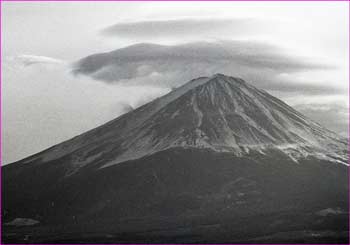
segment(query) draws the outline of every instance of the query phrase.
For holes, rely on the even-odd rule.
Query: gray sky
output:
[[[173,83],[182,83],[195,72],[182,72],[184,63],[170,61],[171,70],[146,60],[143,64],[128,62],[127,67],[131,72],[137,65],[138,73],[130,72],[131,77],[117,78],[111,82],[106,81],[105,68],[98,73],[73,76],[71,72],[71,63],[92,54],[111,51],[139,43],[151,43],[170,46],[176,53],[181,45],[190,43],[193,51],[193,43],[203,42],[210,43],[230,42],[241,43],[232,52],[241,51],[231,62],[237,65],[220,67],[225,73],[230,72],[251,80],[258,87],[262,87],[325,126],[343,135],[347,135],[348,101],[348,18],[349,2],[45,2],[2,2],[2,12],[3,130],[3,163],[9,163],[35,153],[101,124],[125,112],[169,91]],[[212,62],[198,62],[196,73],[204,70],[216,72],[219,68]],[[215,47],[209,55],[213,61],[221,48]],[[162,62],[171,59],[162,52],[157,58]],[[131,55],[141,55],[132,49]],[[170,81],[165,86],[158,81]],[[268,68],[267,59],[272,64]]]

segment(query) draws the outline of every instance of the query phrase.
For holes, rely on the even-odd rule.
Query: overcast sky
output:
[[[311,118],[339,134],[347,135],[349,58],[348,41],[348,2],[328,2],[42,2],[2,2],[2,50],[3,162],[8,163],[21,159],[97,126],[121,114],[169,91],[174,84],[182,84],[186,78],[199,74],[201,70],[213,72],[222,71],[239,75],[283,100]],[[150,43],[168,46],[169,53],[160,52],[159,46],[155,46],[157,63],[146,58],[143,62],[123,62],[123,67],[129,70],[127,77],[114,76],[116,64],[109,64],[96,72],[88,72],[78,76],[72,75],[72,63],[92,54],[112,51],[139,43]],[[198,43],[215,44],[205,55],[211,62],[183,63],[172,60],[167,68],[162,61],[171,59],[171,52],[182,52],[187,59],[188,53],[183,51],[183,45],[191,50],[200,50]],[[217,59],[223,43],[229,46],[235,57],[229,61]],[[126,55],[142,55],[136,49],[131,48]],[[182,69],[185,64],[193,68],[190,74]],[[105,76],[112,73],[113,77]]]

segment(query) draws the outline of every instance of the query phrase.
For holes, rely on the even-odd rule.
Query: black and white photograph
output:
[[[349,1],[46,1],[1,1],[1,244],[349,244]]]

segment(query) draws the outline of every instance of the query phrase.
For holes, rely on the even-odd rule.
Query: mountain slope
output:
[[[319,158],[330,159],[346,164],[346,142],[333,133],[308,119],[284,103],[265,92],[257,89],[240,79],[217,74],[210,78],[205,77],[193,80],[172,92],[116,119],[98,128],[64,143],[56,146],[49,150],[32,158],[25,160],[25,162],[46,162],[58,159],[73,152],[72,171],[91,163],[97,165],[108,166],[128,160],[134,159],[176,146],[189,147],[208,148],[218,151],[228,151],[238,155],[246,153],[251,149],[257,149],[262,152],[267,148],[277,148],[285,152],[296,161],[300,157],[305,157],[310,154]]]
[[[290,232],[299,232],[301,241],[314,241],[343,242],[349,238],[341,232],[347,230],[348,200],[348,187],[347,144],[335,134],[308,119],[281,101],[237,78],[217,74],[213,76],[195,79],[168,94],[88,132],[21,161],[3,167],[3,194],[4,228],[19,235],[4,238],[10,241],[22,241],[28,232],[32,234],[29,242],[65,242],[64,238],[89,242],[95,239],[99,242],[146,242],[195,242],[247,242],[258,237],[268,236],[271,242],[290,241]],[[17,218],[37,220],[41,223],[34,227],[15,227],[8,225]],[[93,238],[83,238],[86,231],[93,234]],[[281,241],[279,232],[288,232]],[[246,223],[243,231],[240,222]],[[320,235],[316,238],[312,236],[315,232]],[[289,222],[290,216],[294,217],[293,222]],[[278,221],[280,225],[271,225]],[[112,238],[106,237],[112,233]]]

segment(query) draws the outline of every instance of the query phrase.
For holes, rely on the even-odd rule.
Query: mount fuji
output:
[[[143,243],[204,243],[241,243],[348,242],[348,141],[304,116],[280,100],[238,78],[216,74],[211,77],[196,78],[169,93],[90,131],[20,161],[2,167],[2,178],[3,238],[4,242],[55,243],[78,242]]]

